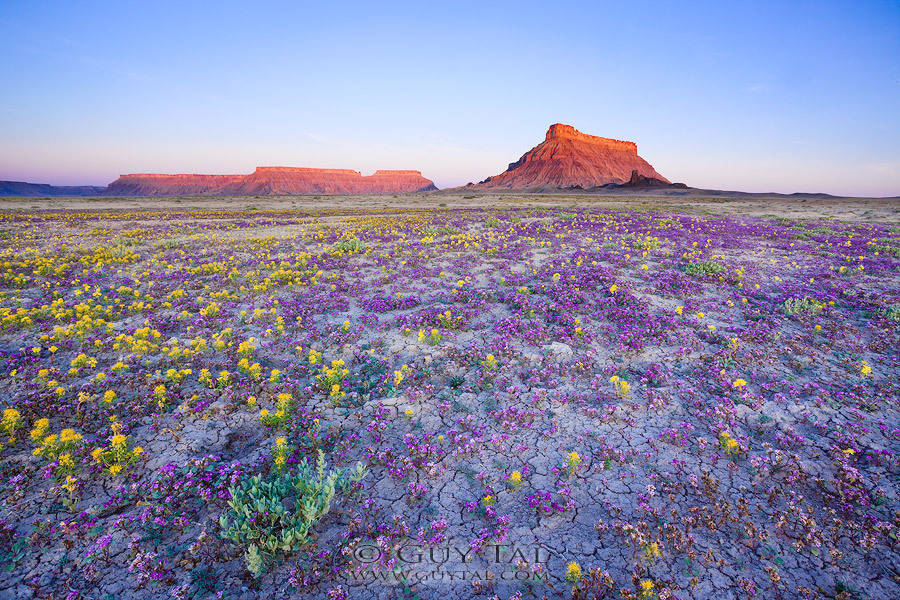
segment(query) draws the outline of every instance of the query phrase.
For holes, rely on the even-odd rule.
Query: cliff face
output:
[[[423,177],[419,171],[405,170],[390,171],[380,170],[369,176],[363,176],[358,171],[342,169],[322,169],[279,167],[258,167],[256,171],[239,181],[226,186],[222,193],[238,195],[265,194],[292,194],[315,193],[330,194],[353,193],[398,193],[424,191],[437,189],[431,181]]]
[[[245,175],[224,175],[178,174],[173,175],[159,174],[129,174],[122,175],[108,186],[107,194],[114,195],[160,196],[171,195],[195,195],[216,194],[227,185],[241,180]]]
[[[669,183],[664,177],[655,171],[653,167],[637,154],[636,143],[594,136],[579,132],[570,125],[554,124],[548,130],[544,141],[523,155],[518,161],[511,163],[504,173],[489,178],[472,187],[481,188],[529,189],[540,188],[568,188],[572,187],[591,188],[611,183],[620,184],[630,181],[633,170],[641,176]]]
[[[407,170],[380,170],[369,176],[362,176],[360,172],[346,169],[325,169],[278,167],[259,167],[250,175],[208,175],[190,174],[162,175],[144,174],[122,175],[107,188],[107,194],[152,196],[175,195],[268,195],[289,194],[400,193],[436,190],[433,182],[423,177],[419,171]]]

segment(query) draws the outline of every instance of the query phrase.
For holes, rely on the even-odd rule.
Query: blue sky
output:
[[[639,153],[666,177],[700,187],[762,191],[815,191],[859,195],[900,195],[900,2],[681,3],[525,2],[380,3],[264,2],[24,2],[1,0],[0,19],[0,178],[62,184],[104,184],[127,172],[245,173],[260,165],[354,168],[366,174],[380,168],[415,168],[444,188],[495,175],[542,139],[549,124],[562,121],[590,134],[636,141]]]

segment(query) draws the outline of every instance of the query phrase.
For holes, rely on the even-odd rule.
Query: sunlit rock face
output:
[[[245,175],[215,175],[193,174],[128,174],[121,176],[107,187],[106,193],[112,195],[164,196],[169,195],[194,195],[217,194],[226,186],[243,179]]]
[[[334,194],[349,193],[395,193],[425,191],[436,189],[433,182],[423,177],[421,172],[413,170],[379,170],[370,176],[362,176],[360,172],[346,169],[323,169],[280,167],[258,167],[254,173],[247,176],[240,181],[228,185],[224,191],[229,194],[291,194],[314,193]]]
[[[554,124],[548,130],[544,141],[523,155],[518,161],[511,163],[505,172],[487,179],[470,187],[481,188],[529,189],[552,188],[591,188],[611,183],[618,184],[629,182],[635,170],[639,176],[670,183],[637,153],[637,145],[632,142],[600,137],[581,133],[570,125]]]
[[[431,180],[424,178],[418,170],[380,170],[369,176],[363,176],[360,172],[346,169],[326,169],[279,167],[258,167],[253,173],[246,175],[159,174],[138,174],[122,175],[107,188],[107,194],[154,196],[181,195],[266,195],[319,193],[324,194],[369,193],[383,194],[428,191],[437,189]]]

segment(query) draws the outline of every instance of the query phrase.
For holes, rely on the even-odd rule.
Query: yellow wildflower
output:
[[[566,464],[570,472],[574,472],[577,467],[582,463],[582,459],[578,453],[574,451],[567,453],[566,460]]]
[[[580,565],[576,561],[572,561],[567,565],[565,579],[571,582],[576,583],[581,579],[582,575],[582,570]]]

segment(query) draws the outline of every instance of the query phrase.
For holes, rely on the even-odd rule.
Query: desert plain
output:
[[[375,598],[888,599],[900,597],[900,460],[900,200],[873,199],[442,192],[391,196],[214,197],[0,199],[0,597],[93,599],[194,598]]]

